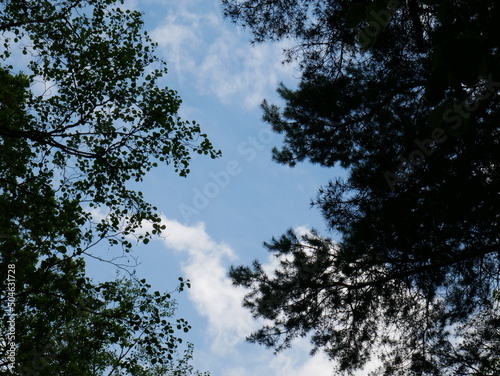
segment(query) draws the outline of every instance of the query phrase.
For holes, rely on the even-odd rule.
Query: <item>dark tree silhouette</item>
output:
[[[497,2],[448,0],[302,1],[224,0],[225,15],[254,32],[254,42],[292,38],[297,46],[287,51],[287,58],[298,61],[302,75],[297,89],[280,86],[278,90],[287,105],[282,109],[263,101],[264,120],[285,137],[283,147],[274,150],[273,158],[279,163],[292,166],[305,160],[327,167],[341,166],[349,172],[346,179],[334,178],[320,190],[312,204],[320,209],[337,242],[314,232],[302,239],[291,231],[265,245],[282,260],[274,275],[266,275],[257,261],[252,267],[234,267],[229,271],[234,283],[250,289],[244,303],[256,316],[269,319],[271,323],[252,335],[251,340],[279,350],[289,346],[292,339],[310,334],[314,351],[323,349],[346,373],[363,366],[370,358],[377,357],[384,363],[376,375],[497,375],[500,352],[497,334],[489,350],[476,357],[487,330],[467,337],[467,343],[452,355],[443,350],[453,348],[454,338],[465,334],[456,328],[471,325],[494,328],[493,314],[499,305],[491,297],[499,282],[500,232],[500,182],[498,168],[500,159],[499,104],[500,72],[500,6]]]

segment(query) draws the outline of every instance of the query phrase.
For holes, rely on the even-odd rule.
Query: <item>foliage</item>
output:
[[[29,176],[20,176],[19,179],[43,179],[52,186],[60,207],[85,204],[87,210],[78,209],[80,225],[91,222],[89,210],[105,209],[105,218],[86,232],[80,231],[78,240],[75,233],[63,240],[50,239],[50,248],[56,249],[75,244],[83,238],[88,245],[96,235],[101,238],[111,237],[121,229],[125,235],[134,231],[143,220],[159,221],[154,209],[142,199],[142,193],[128,189],[125,183],[130,180],[140,182],[144,174],[160,162],[171,163],[181,176],[187,175],[191,152],[219,156],[196,123],[181,120],[177,114],[181,101],[174,90],[158,87],[159,80],[166,74],[166,66],[154,54],[155,45],[142,30],[141,14],[136,11],[122,10],[111,0],[44,2],[33,3],[4,1],[0,26],[4,36],[4,57],[19,49],[32,57],[28,65],[30,85],[42,81],[25,96],[25,107],[30,119],[18,129],[4,122],[0,131],[3,138],[26,143],[32,154],[26,165]],[[130,247],[129,242],[122,238],[125,246]],[[160,231],[159,225],[154,225],[155,232]],[[74,213],[76,209],[72,207],[67,211]],[[17,231],[7,227],[4,231]],[[36,231],[28,227],[25,231]]]
[[[1,57],[3,62],[0,72],[0,275],[3,292],[14,290],[18,352],[16,356],[16,367],[32,374],[110,374],[151,375],[184,372],[191,354],[187,352],[176,370],[170,359],[178,340],[166,326],[158,323],[160,315],[171,316],[173,307],[168,299],[158,300],[140,285],[122,280],[109,284],[96,284],[85,277],[84,256],[94,257],[92,247],[107,240],[110,246],[118,245],[127,253],[136,239],[145,243],[164,229],[156,208],[144,200],[142,193],[131,188],[131,183],[140,183],[148,171],[162,163],[171,165],[180,176],[187,176],[192,153],[215,157],[220,156],[196,122],[182,120],[178,114],[181,101],[176,92],[161,85],[167,72],[165,63],[153,54],[156,46],[144,30],[140,12],[119,8],[123,1],[105,0],[0,1]],[[4,328],[7,321],[8,294],[2,294],[2,317]],[[35,354],[41,354],[46,364],[40,372],[31,367],[37,360]],[[88,299],[100,301],[97,311],[85,306]],[[140,230],[145,221],[153,224],[150,232]],[[65,339],[64,335],[74,331],[82,336]],[[2,354],[3,367],[7,364],[4,347]]]
[[[377,374],[426,375],[473,374],[483,368],[483,355],[493,362],[500,357],[498,345],[479,356],[474,356],[486,334],[466,336],[466,345],[457,352],[467,355],[449,358],[438,349],[448,348],[467,325],[487,326],[492,313],[492,290],[498,286],[499,265],[499,128],[500,114],[497,90],[500,85],[498,3],[485,0],[472,2],[457,0],[431,1],[362,0],[304,1],[223,0],[226,16],[254,32],[254,42],[292,38],[297,46],[287,51],[287,58],[298,62],[302,75],[297,89],[293,90],[281,85],[277,90],[286,103],[283,109],[263,101],[264,120],[285,137],[282,148],[274,150],[273,159],[288,166],[307,160],[325,167],[341,166],[348,171],[347,179],[334,179],[321,189],[312,204],[320,209],[330,231],[339,237],[338,243],[315,232],[301,239],[292,230],[265,246],[282,261],[273,275],[266,275],[258,261],[251,267],[235,267],[229,272],[235,284],[250,288],[244,304],[257,316],[272,320],[249,339],[279,350],[288,347],[294,338],[311,334],[314,351],[321,349],[337,362],[340,371],[351,372],[377,356],[384,364]]]
[[[20,365],[16,369],[16,374],[23,375],[130,375],[156,376],[163,375],[202,375],[193,369],[189,362],[192,357],[192,345],[187,345],[180,355],[182,339],[176,335],[177,331],[184,333],[191,328],[184,319],[174,320],[175,302],[169,293],[149,292],[151,286],[143,280],[122,277],[110,282],[96,284],[84,277],[83,272],[67,277],[64,273],[74,269],[74,260],[69,258],[61,263],[61,272],[50,276],[51,283],[44,285],[43,290],[18,295],[16,301],[17,312],[16,325],[19,329],[16,336],[19,347],[17,359]],[[71,278],[75,286],[70,292],[65,278]],[[4,320],[2,332],[6,333]],[[40,321],[42,311],[44,320]]]

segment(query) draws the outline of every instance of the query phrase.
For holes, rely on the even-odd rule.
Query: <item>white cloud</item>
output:
[[[333,376],[334,372],[333,362],[332,364],[323,353],[318,353],[313,356],[309,356],[310,346],[307,339],[300,339],[293,342],[292,348],[285,351],[274,356],[270,350],[255,346],[255,350],[250,352],[246,352],[235,361],[236,365],[231,364],[233,367],[225,367],[220,374],[223,376],[252,376],[256,375],[269,376]]]
[[[245,293],[242,289],[233,287],[227,276],[227,262],[235,260],[236,256],[233,250],[226,244],[214,241],[207,233],[203,223],[199,223],[194,226],[186,226],[174,220],[170,220],[164,217],[163,222],[166,226],[164,242],[167,248],[180,252],[185,252],[189,256],[183,266],[183,270],[193,285],[189,290],[189,297],[194,303],[198,313],[208,319],[208,331],[213,340],[211,348],[221,354],[230,352],[238,343],[242,343],[247,335],[256,328],[250,313],[240,306]]]
[[[273,95],[279,82],[289,79],[293,75],[292,66],[284,66],[280,63],[283,59],[282,50],[285,44],[269,43],[251,46],[249,43],[250,35],[245,33],[227,20],[223,20],[216,9],[205,10],[197,8],[195,3],[179,3],[179,5],[167,15],[162,25],[151,33],[153,39],[159,43],[161,53],[184,82],[186,76],[195,81],[191,83],[201,94],[214,95],[222,102],[226,104],[242,103],[246,108],[253,108],[259,105],[264,97]]]
[[[318,353],[311,357],[306,358],[303,354],[308,354],[310,350],[310,345],[307,340],[303,339],[295,341],[293,350],[288,353],[280,354],[271,365],[274,370],[276,376],[333,376],[333,365],[323,353]]]
[[[312,357],[309,356],[310,346],[307,339],[296,340],[291,349],[274,356],[270,350],[257,345],[250,345],[254,349],[251,354],[239,352],[245,341],[245,337],[258,327],[260,323],[255,321],[250,313],[240,305],[246,291],[233,287],[227,275],[227,264],[237,259],[235,252],[229,245],[216,241],[209,236],[203,223],[199,223],[193,226],[187,226],[163,216],[162,220],[167,228],[163,239],[165,247],[171,250],[184,253],[188,256],[182,267],[193,286],[189,289],[189,296],[199,314],[208,320],[207,332],[211,342],[210,359],[222,376],[251,376],[257,373],[264,376],[330,376],[333,371],[332,364],[321,352]],[[270,259],[264,265],[267,269],[274,261]],[[306,231],[306,227],[301,227],[301,231]]]
[[[307,226],[299,226],[294,229],[294,230],[297,234],[297,235],[301,237],[307,235],[311,235],[311,228]]]

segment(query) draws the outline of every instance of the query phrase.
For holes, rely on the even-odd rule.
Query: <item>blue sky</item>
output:
[[[180,114],[185,119],[196,120],[217,148],[222,150],[224,156],[216,160],[200,157],[194,158],[188,178],[179,178],[168,165],[152,171],[138,188],[143,191],[147,200],[157,206],[162,213],[166,230],[163,238],[136,248],[134,254],[140,264],[137,268],[138,275],[148,279],[155,289],[168,292],[176,286],[178,276],[190,279],[192,288],[178,296],[179,306],[177,316],[187,318],[194,329],[184,337],[195,344],[194,364],[198,369],[211,372],[212,376],[310,376],[324,376],[333,374],[332,366],[323,355],[309,356],[310,347],[307,340],[298,341],[292,349],[276,356],[270,350],[257,345],[245,343],[244,337],[260,326],[240,304],[245,291],[234,288],[227,277],[228,267],[233,264],[247,264],[257,258],[269,268],[274,264],[261,244],[292,227],[304,232],[312,226],[325,235],[325,227],[318,211],[308,205],[319,187],[335,175],[334,171],[306,164],[291,168],[271,162],[271,147],[281,144],[280,136],[272,133],[261,118],[260,104],[265,97],[272,103],[281,104],[275,90],[281,80],[293,88],[300,74],[293,65],[282,65],[284,44],[265,44],[254,46],[249,45],[250,35],[222,18],[219,1],[196,0],[168,1],[155,0],[143,1],[126,1],[128,7],[145,12],[146,28],[159,46],[156,54],[167,62],[170,72],[164,84],[180,93],[183,103]],[[108,264],[88,264],[96,278],[112,279],[116,270]]]

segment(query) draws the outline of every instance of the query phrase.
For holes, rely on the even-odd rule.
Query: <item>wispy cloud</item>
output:
[[[201,10],[182,2],[165,17],[164,23],[151,33],[154,40],[158,42],[162,54],[182,80],[195,78],[193,84],[201,94],[214,95],[225,104],[243,103],[246,108],[253,108],[261,103],[263,98],[274,92],[279,82],[291,78],[294,67],[281,65],[283,44],[266,43],[252,46],[248,43],[250,36],[234,25],[222,19],[216,9]]]

